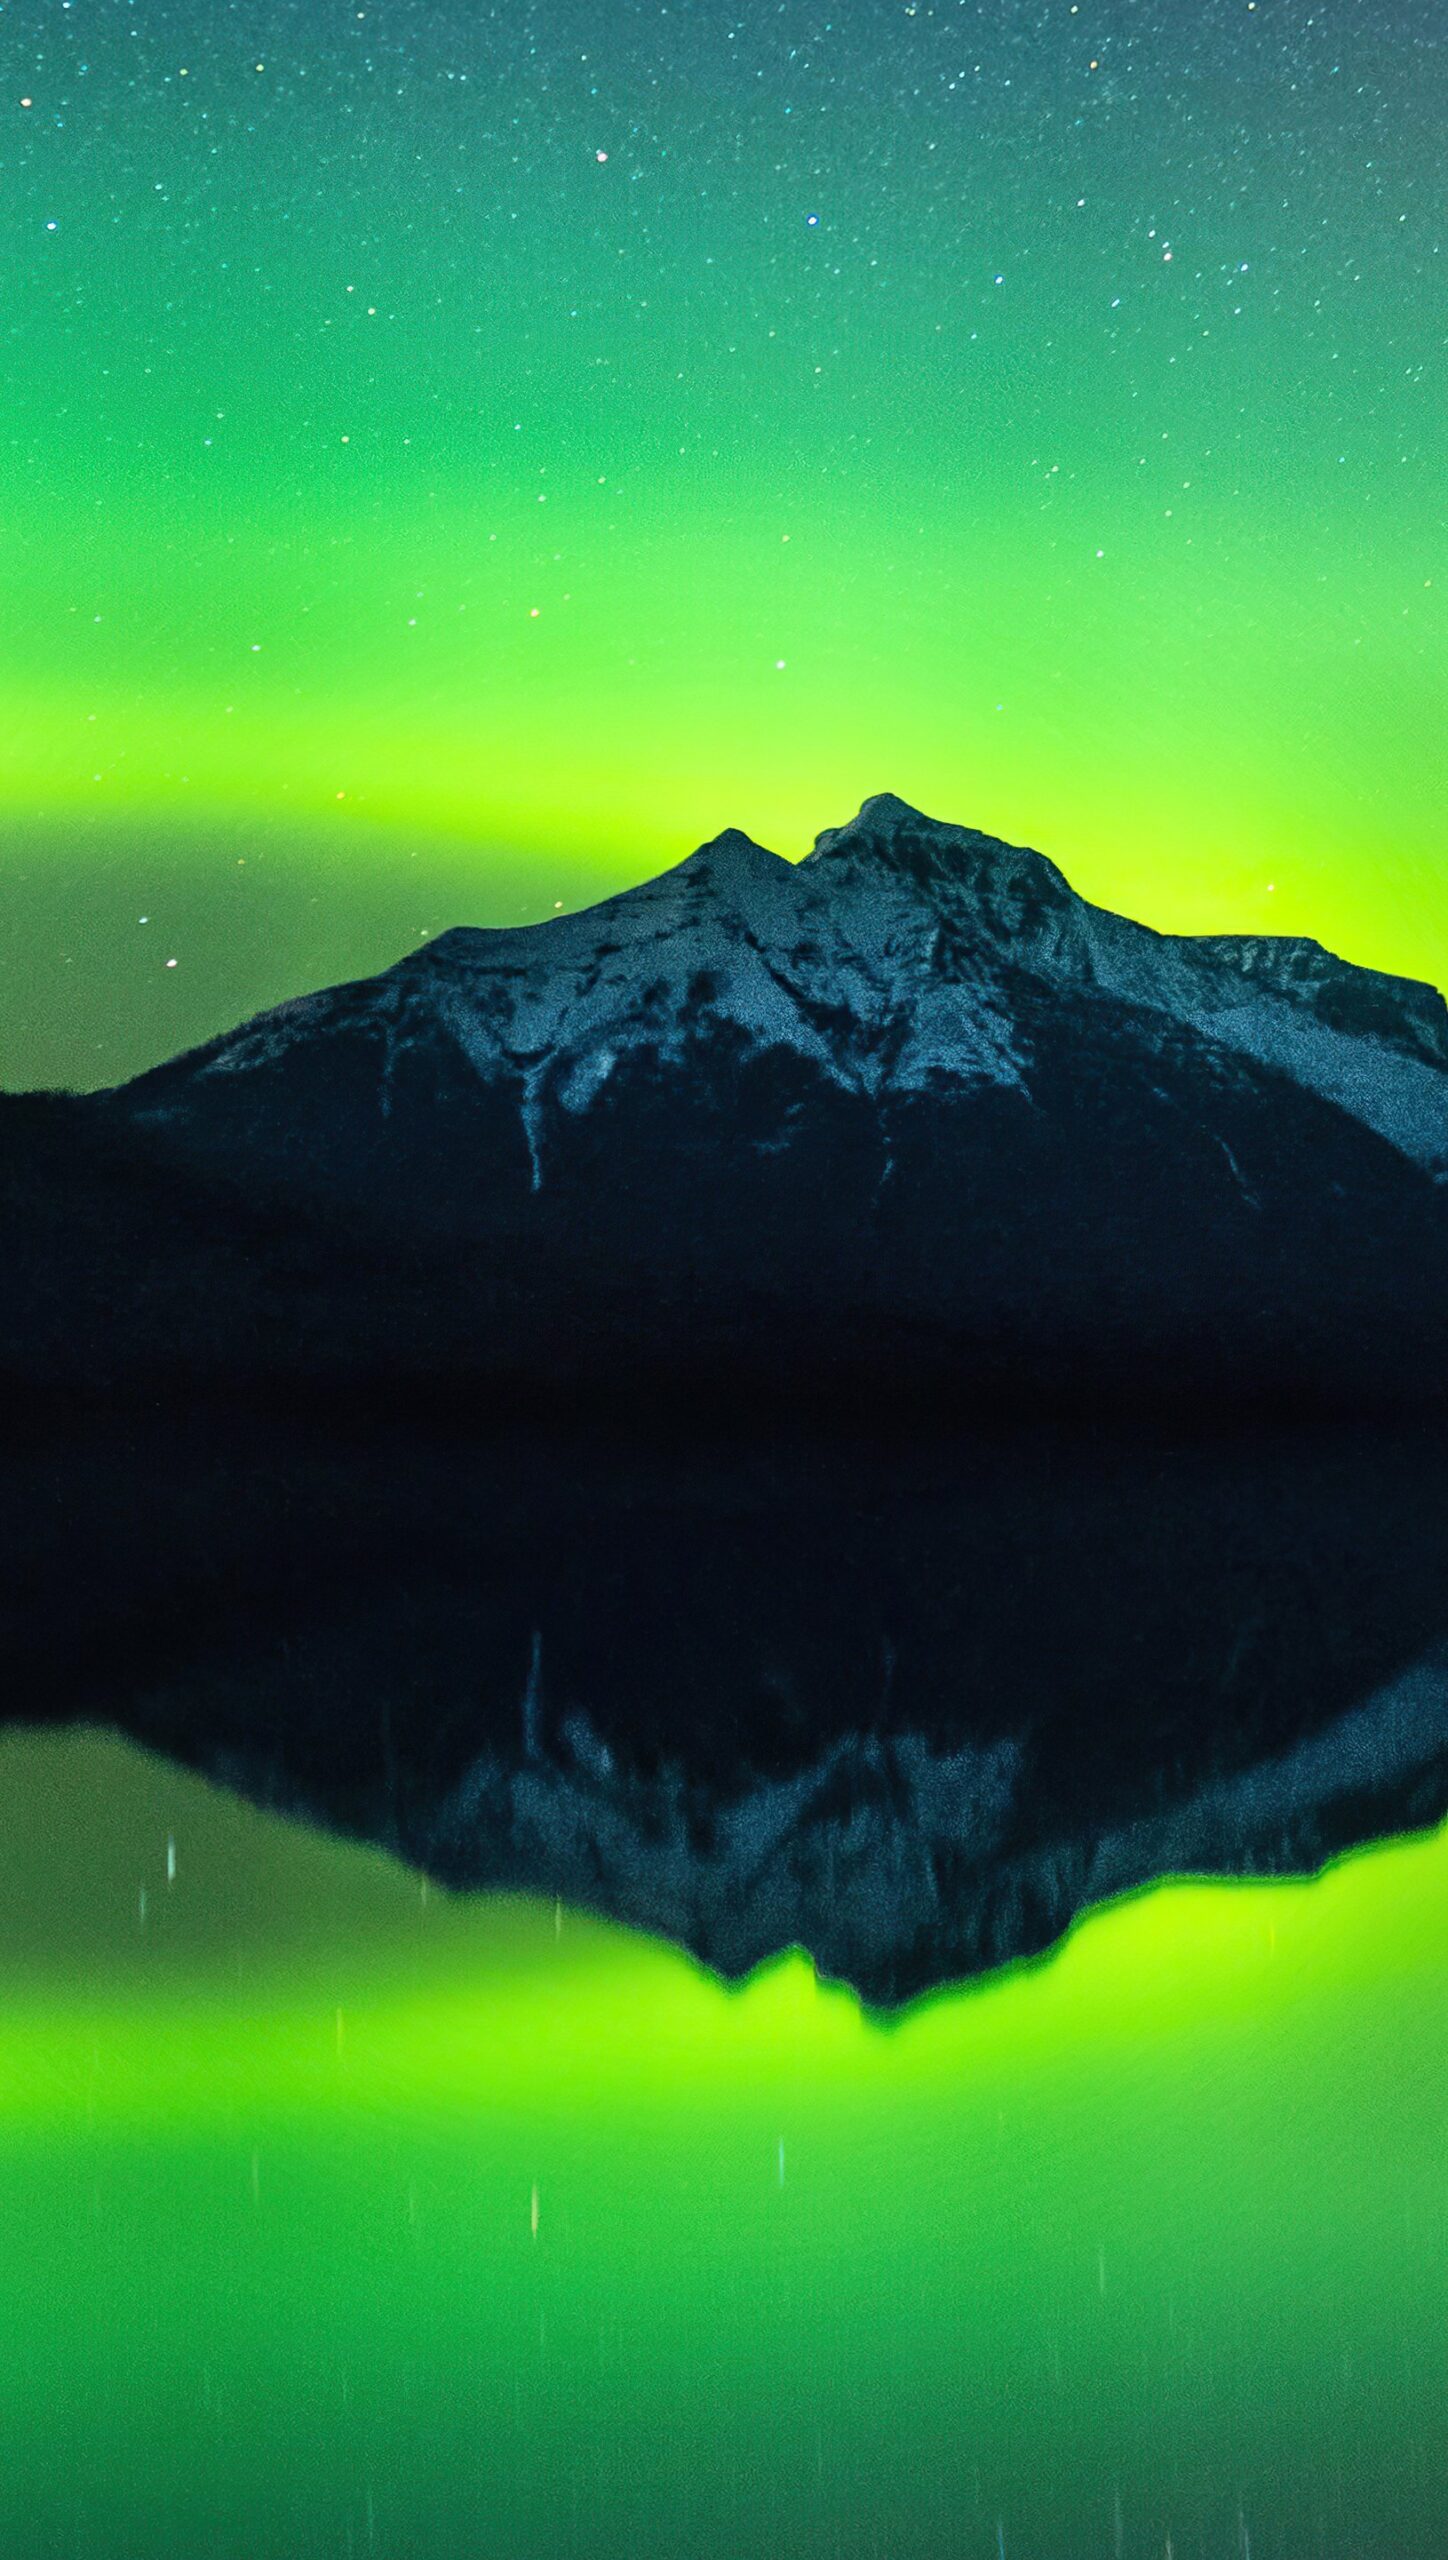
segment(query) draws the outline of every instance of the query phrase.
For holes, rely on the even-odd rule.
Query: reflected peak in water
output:
[[[317,1439],[233,1426],[222,1440],[170,1431],[74,1441],[15,1461],[7,1478],[4,1671],[21,1720],[106,1722],[266,1804],[378,1844],[450,1887],[535,1892],[668,1937],[731,1979],[794,1944],[873,2005],[889,2006],[1051,1946],[1083,1909],[1165,1875],[1308,1872],[1354,1842],[1435,1821],[1448,1805],[1445,1467],[1428,1447],[1352,1437],[1162,1449],[1016,1436],[898,1454],[809,1446],[674,1456],[605,1446]]]

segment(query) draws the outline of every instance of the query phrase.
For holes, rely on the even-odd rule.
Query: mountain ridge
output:
[[[48,1114],[16,1097],[0,1106],[0,1174],[21,1248],[4,1280],[16,1364],[171,1379],[476,1395],[517,1415],[570,1405],[734,1411],[768,1428],[782,1411],[849,1412],[868,1425],[945,1408],[1411,1404],[1448,1365],[1448,1010],[1434,990],[1360,971],[1300,942],[1172,938],[1082,901],[1045,856],[934,820],[882,795],[795,865],[731,829],[636,889],[530,928],[458,928],[378,975],[293,1000],[125,1084]]]
[[[574,1096],[590,1095],[617,1062],[609,1040],[668,1046],[685,1003],[724,1014],[762,1047],[781,1038],[848,1083],[912,1085],[955,1070],[1013,1082],[1022,1064],[996,983],[1002,966],[1067,981],[1082,996],[1147,1006],[1337,1102],[1438,1178],[1448,1177],[1448,1051],[1448,1006],[1437,989],[1346,962],[1305,937],[1167,935],[1082,899],[1045,855],[919,813],[892,794],[874,795],[845,826],[824,830],[798,865],[729,828],[650,880],[569,914],[514,928],[454,926],[372,978],[292,999],[136,1078],[126,1088],[143,1107],[180,1068],[201,1075],[244,1071],[286,1044],[370,1003],[382,1033],[404,1037],[408,1015],[428,1012],[480,1073],[513,1067],[523,1082],[572,1053]],[[831,1041],[823,1025],[844,1007],[877,1041]],[[879,1053],[887,1023],[895,1034],[888,1062]]]

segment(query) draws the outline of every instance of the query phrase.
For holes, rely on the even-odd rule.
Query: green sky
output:
[[[378,966],[455,921],[513,922],[608,893],[732,822],[792,855],[878,788],[1048,851],[1084,892],[1168,926],[1311,931],[1354,957],[1448,981],[1444,729],[1448,386],[1438,146],[1448,82],[1435,14],[1217,1],[1161,19],[1126,0],[983,10],[866,1],[836,22],[793,1],[747,19],[697,5],[424,6],[75,4],[10,13],[0,138],[12,185],[0,474],[0,1075],[9,1083],[114,1079],[297,988]]]

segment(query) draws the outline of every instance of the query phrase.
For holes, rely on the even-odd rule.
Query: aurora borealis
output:
[[[367,0],[12,0],[0,19],[0,144],[8,177],[0,782],[4,859],[0,1078],[108,1082],[295,990],[379,966],[452,922],[516,922],[606,894],[733,822],[791,854],[878,788],[1048,851],[1084,893],[1173,928],[1309,931],[1365,962],[1448,980],[1442,896],[1446,237],[1438,176],[1448,40],[1431,0],[1039,0],[1031,6],[868,0],[745,11],[660,0]]]
[[[1176,1885],[1091,1917],[1056,1957],[879,2024],[792,1957],[731,1994],[666,1949],[543,1905],[420,1900],[418,1881],[383,1858],[256,1812],[113,1740],[11,1735],[0,1754],[0,2512],[7,2560],[311,2559],[320,2554],[731,2554],[731,2560],[1000,2560],[1164,2560],[1416,2560],[1443,2547],[1444,2008],[1441,1993],[1448,1835],[1363,1853],[1311,1885]]]
[[[1441,1711],[1437,1475],[1375,1476],[1364,1437],[1294,1504],[1248,1428],[1234,1450],[1252,1497],[1213,1489],[1173,1537],[1168,1499],[1012,1476],[956,1452],[982,1601],[906,1485],[899,1576],[831,1441],[829,1501],[757,1450],[763,1541],[729,1485],[695,1509],[606,1456],[556,1511],[506,1450],[498,1519],[429,1466],[484,1411],[399,1364],[406,1440],[367,1452],[363,1408],[242,1417],[295,1306],[330,1351],[329,1264],[302,1219],[229,1226],[229,1192],[123,1191],[103,1153],[120,1106],[12,1099],[19,1356],[8,1453],[10,1708],[0,1747],[0,2560],[1256,2560],[1432,2560],[1446,2548],[1448,1828],[1341,1859],[1313,1883],[1204,1883],[1173,1832],[1163,1887],[1091,1912],[1051,1956],[879,2018],[793,1952],[729,1990],[671,1946],[550,1902],[450,1894],[323,1821],[405,1846],[405,1721],[447,1804],[469,1805],[468,1717],[494,1701],[530,1787],[554,1727],[593,1788],[578,1616],[667,1783],[687,1720],[787,1793],[812,1696],[862,1665],[861,1739],[887,1734],[918,1588],[932,1706],[1031,1710],[981,1729],[1022,1756],[1074,1717],[1052,1785],[1090,1821],[1149,1721],[1166,1815],[1184,1765],[1282,1841],[1302,1735],[1374,1806],[1373,1735]],[[1313,935],[1353,960],[1447,985],[1448,16],[1438,0],[0,0],[0,1088],[110,1086],[288,996],[382,968],[450,926],[531,923],[641,881],[730,825],[793,857],[878,791],[1046,853],[1084,896],[1169,930]],[[315,1817],[286,1821],[94,1726],[117,1702],[200,1764]],[[1276,1234],[1226,1138],[1190,1194]],[[475,1333],[488,1244],[435,1231]],[[379,1261],[377,1341],[428,1327]],[[1391,1819],[1437,1817],[1428,1750]],[[1086,1681],[1094,1609],[1111,1620],[1101,1688]],[[677,1787],[689,1854],[717,1815]],[[849,1297],[814,1223],[800,1259]],[[828,1768],[851,1816],[865,1752]],[[931,1850],[927,1932],[956,1872]],[[1062,1298],[1088,1292],[1056,1220]]]

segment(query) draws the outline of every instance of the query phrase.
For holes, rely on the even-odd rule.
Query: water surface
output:
[[[85,1732],[11,1734],[0,1748],[0,2538],[7,2560],[295,2560],[377,2552],[402,2560],[687,2559],[1158,2560],[1429,2560],[1448,2545],[1441,2414],[1448,2395],[1448,1834],[1356,1853],[1314,1884],[1169,1884],[1084,1921],[1057,1955],[879,2021],[792,1956],[731,1991],[666,1946],[536,1900],[450,1897],[387,1858],[249,1807],[128,1744]]]

